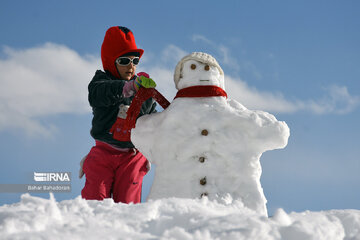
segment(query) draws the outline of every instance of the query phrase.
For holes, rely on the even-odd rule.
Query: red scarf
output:
[[[155,100],[165,109],[170,105],[169,101],[159,92],[154,88],[140,88],[134,97],[130,106],[127,112],[127,117],[126,119],[124,128],[130,130],[130,129],[135,127],[136,120],[140,112],[141,107],[142,105],[147,99],[152,98]]]
[[[138,116],[143,102],[152,97],[155,100],[165,109],[170,105],[166,98],[154,88],[140,88],[136,95],[135,95],[129,108],[127,112],[127,118],[125,119],[118,118],[110,130],[111,133],[113,133],[113,138],[122,141],[130,141],[131,129],[135,127],[136,120]],[[178,91],[174,99],[180,97],[217,97],[222,96],[227,98],[227,94],[222,88],[215,86],[201,86],[193,86],[182,89]]]
[[[215,97],[222,96],[227,98],[227,93],[221,88],[216,86],[210,85],[212,86],[208,85],[204,86],[205,85],[200,85],[198,86],[193,86],[185,88],[182,89],[178,91],[174,99],[178,98],[179,97]]]

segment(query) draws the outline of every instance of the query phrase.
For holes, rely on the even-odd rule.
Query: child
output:
[[[91,135],[95,140],[96,144],[82,162],[80,172],[80,178],[84,173],[86,177],[85,185],[81,192],[82,198],[99,200],[112,197],[115,202],[132,203],[139,203],[141,200],[141,194],[142,182],[144,175],[148,172],[150,165],[147,160],[134,146],[131,141],[128,133],[123,134],[121,130],[121,125],[126,117],[126,112],[135,94],[140,87],[153,88],[157,85],[146,73],[141,76],[135,75],[136,67],[144,51],[137,48],[133,34],[128,28],[117,26],[108,29],[105,35],[101,50],[101,55],[104,71],[98,70],[90,83],[88,87],[89,92],[88,99],[93,111],[93,115]],[[151,98],[143,103],[139,116],[155,112],[156,103]]]

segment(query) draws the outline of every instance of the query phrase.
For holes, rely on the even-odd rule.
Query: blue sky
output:
[[[100,49],[106,29],[111,26],[120,25],[129,27],[134,33],[138,46],[145,50],[139,70],[147,71],[157,81],[159,90],[170,99],[175,95],[172,75],[176,64],[182,56],[194,51],[204,51],[214,56],[223,68],[226,78],[226,89],[229,95],[249,108],[268,111],[289,125],[291,132],[288,146],[284,149],[264,153],[261,159],[263,168],[262,183],[267,199],[270,214],[278,207],[291,211],[360,208],[360,174],[359,125],[360,119],[360,44],[360,3],[355,1],[133,1],[59,1],[29,1],[3,0],[0,9],[0,110],[0,184],[32,183],[33,171],[61,171],[72,172],[72,193],[54,194],[58,200],[70,199],[79,195],[85,181],[77,178],[79,160],[90,150],[94,142],[89,135],[91,124],[91,111],[87,102],[87,85],[97,68],[101,70]],[[0,193],[0,204],[18,202],[20,194]],[[145,191],[149,190],[151,175],[146,178]]]

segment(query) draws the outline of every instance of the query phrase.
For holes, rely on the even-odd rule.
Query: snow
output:
[[[250,110],[235,100],[221,96],[212,97],[184,98],[177,98],[172,101],[169,107],[162,112],[143,116],[137,120],[135,129],[132,130],[131,140],[147,159],[156,164],[156,171],[152,187],[148,199],[158,199],[170,197],[187,198],[199,198],[205,194],[212,200],[227,203],[237,201],[267,217],[266,201],[260,181],[262,171],[260,161],[262,153],[269,150],[284,148],[287,144],[290,133],[289,129],[285,122],[279,121],[272,114],[262,111]],[[217,61],[208,54],[201,53],[198,61],[190,60],[184,61],[183,66],[177,68],[181,69],[179,81],[176,85],[177,90],[193,86],[208,85],[224,88],[224,75],[220,73],[219,67],[200,62],[202,56],[206,60],[211,59],[210,63]],[[207,134],[203,135],[204,130]]]
[[[104,201],[84,200],[80,196],[74,199],[57,202],[51,194],[49,200],[24,194],[20,202],[9,205],[0,206],[0,239],[134,239],[177,239],[186,240],[197,239],[201,240],[214,239],[284,239],[301,240],[312,239],[316,240],[329,239],[334,240],[338,239],[353,240],[360,239],[360,210],[332,210],[317,212],[306,211],[299,213],[293,212],[287,213],[282,209],[278,209],[273,217],[267,218],[237,203],[225,204],[211,201],[207,198],[198,199],[172,198],[153,200],[140,204],[130,204],[114,203],[112,199],[105,199]]]

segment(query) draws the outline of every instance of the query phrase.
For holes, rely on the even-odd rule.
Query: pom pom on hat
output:
[[[175,85],[178,90],[178,83],[180,80],[184,62],[188,61],[189,60],[193,60],[213,66],[217,68],[222,76],[224,73],[222,69],[214,57],[213,57],[209,54],[201,52],[194,52],[182,58],[178,63],[175,69],[174,78]]]

